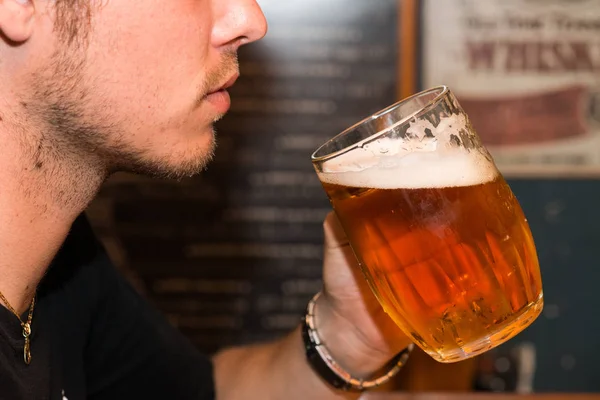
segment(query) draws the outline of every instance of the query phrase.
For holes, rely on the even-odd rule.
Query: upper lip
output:
[[[225,90],[229,88],[234,85],[236,81],[239,77],[239,73],[237,72],[236,72],[224,83],[220,86],[210,92],[213,93],[221,90]]]

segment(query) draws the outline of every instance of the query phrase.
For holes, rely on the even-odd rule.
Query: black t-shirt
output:
[[[0,306],[0,400],[188,400],[214,399],[213,369],[209,358],[203,356],[156,311],[144,301],[115,269],[93,234],[85,218],[81,217],[74,224],[70,234],[40,286],[32,324],[31,350],[32,360],[28,367],[23,360],[23,338],[20,323],[6,308]]]

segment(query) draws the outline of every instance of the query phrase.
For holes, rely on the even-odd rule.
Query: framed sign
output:
[[[417,90],[444,84],[452,89],[469,115],[474,126],[493,155],[501,171],[508,177],[600,177],[600,0],[470,0],[418,1],[407,0],[402,2],[404,9],[415,15],[414,40],[408,37],[403,40],[403,52],[415,56],[403,58],[402,77],[406,89],[416,76]]]

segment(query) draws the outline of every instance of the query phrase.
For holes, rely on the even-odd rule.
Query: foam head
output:
[[[484,149],[469,149],[451,144],[451,137],[464,131],[466,124],[465,117],[461,115],[445,118],[435,127],[428,121],[421,120],[412,122],[404,139],[383,137],[352,149],[343,154],[323,162],[319,178],[325,183],[354,187],[389,189],[402,188],[436,188],[479,185],[493,180],[499,175],[496,167]]]

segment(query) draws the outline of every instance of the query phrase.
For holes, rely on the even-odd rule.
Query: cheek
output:
[[[103,26],[118,26],[118,29],[95,30],[89,50],[88,64],[94,77],[95,87],[104,97],[108,106],[116,112],[127,110],[134,119],[136,114],[140,122],[152,120],[159,124],[168,123],[192,107],[204,78],[204,71],[209,69],[211,54],[210,38],[211,22],[206,13],[198,12],[196,5],[203,2],[179,1],[171,2],[170,6],[164,8],[164,1],[159,1],[163,5],[154,13],[150,6],[134,18],[120,18],[112,14],[104,16],[108,20],[117,20]],[[145,0],[150,4],[154,0]]]

